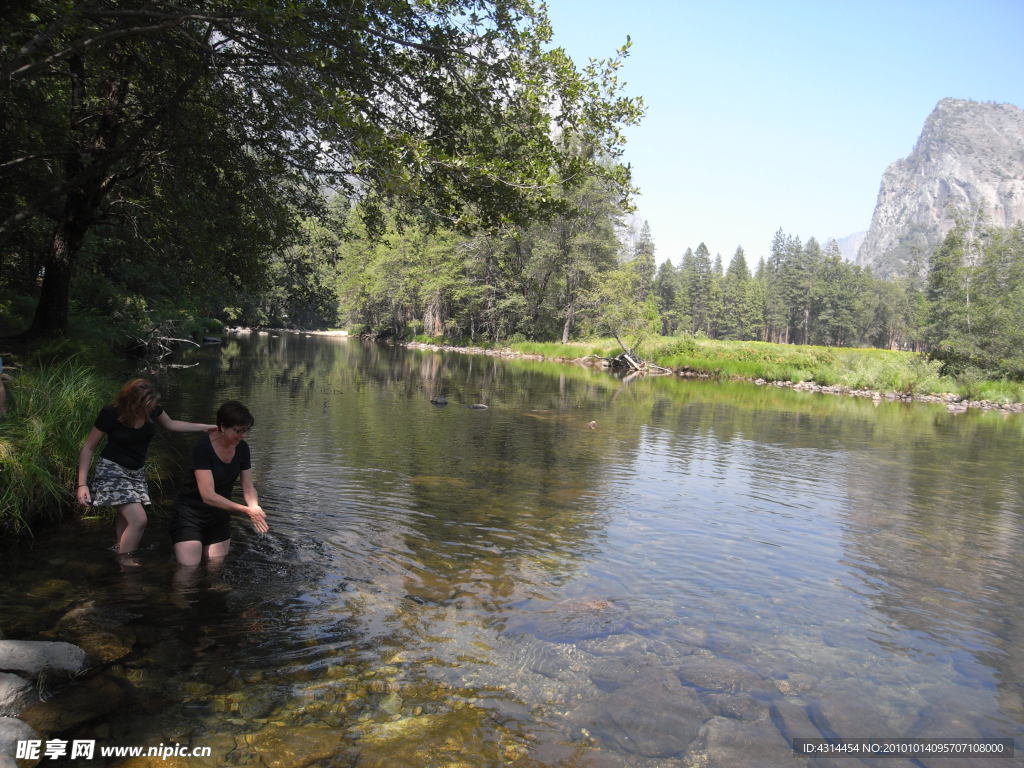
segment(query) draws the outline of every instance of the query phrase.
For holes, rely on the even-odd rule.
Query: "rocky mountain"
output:
[[[954,225],[956,216],[981,210],[991,224],[1001,227],[1009,227],[1024,219],[1024,110],[1009,104],[982,103],[955,99],[942,99],[927,119],[920,137],[910,155],[891,164],[884,173],[870,228],[858,251],[857,264],[871,267],[878,276],[892,276],[926,268],[929,254]]]
[[[860,247],[866,238],[867,232],[862,231],[839,238],[836,238],[844,259],[850,262],[855,262]]]

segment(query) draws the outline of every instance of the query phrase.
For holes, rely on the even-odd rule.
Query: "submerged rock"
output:
[[[808,714],[807,707],[802,700],[783,698],[774,700],[770,705],[770,713],[772,721],[787,743],[792,743],[793,738],[820,738],[825,736],[811,720]]]
[[[862,681],[844,680],[831,682],[826,693],[813,702],[808,708],[809,716],[822,732],[827,734],[872,733],[920,733],[915,725],[925,703],[923,699],[914,695],[912,690],[903,688],[896,697],[885,686],[878,686]],[[948,732],[966,736],[970,732],[962,727],[958,727]]]
[[[87,652],[90,657],[102,662],[110,662],[119,660],[131,653],[136,641],[135,633],[125,622],[125,618],[113,612],[105,612],[91,600],[67,612],[60,620],[55,629],[56,635],[70,638]]]
[[[110,678],[105,676],[97,676],[83,682],[76,683],[45,702],[40,702],[30,707],[21,714],[22,719],[43,733],[61,733],[103,716],[117,709],[123,697],[123,692],[120,686]]]
[[[573,598],[557,602],[544,609],[524,614],[510,622],[510,629],[530,634],[542,640],[560,643],[575,643],[629,631],[632,627],[628,610],[624,605],[612,600],[593,598]]]
[[[696,653],[682,658],[676,669],[676,673],[684,684],[710,691],[732,693],[771,693],[774,685],[741,663],[705,653]]]
[[[269,768],[298,768],[312,764],[345,765],[351,764],[351,749],[344,738],[343,733],[336,728],[310,725],[297,727],[272,727],[245,737],[243,742],[258,755],[258,763]]]
[[[709,693],[702,697],[711,711],[721,716],[735,720],[752,721],[762,719],[769,716],[770,712],[767,705],[755,697],[743,694],[723,693]]]
[[[714,717],[703,726],[687,754],[686,764],[700,765],[709,768],[735,768],[739,766],[790,766],[796,763],[790,744],[774,726],[769,718],[765,717],[752,722],[744,722],[726,717]]]
[[[386,714],[391,715],[396,715],[401,711],[403,704],[403,700],[397,692],[392,692],[383,698],[379,705],[379,709]]]
[[[275,687],[266,685],[250,686],[243,690],[229,695],[229,699],[233,702],[232,711],[237,711],[240,716],[247,720],[264,718],[269,716],[281,707],[280,694]]]
[[[679,756],[685,753],[697,737],[702,725],[712,717],[693,689],[684,688],[673,675],[666,674],[635,678],[631,684],[620,687],[607,696],[599,699],[581,710],[577,716],[587,723],[587,728],[598,741],[628,754],[654,758],[665,758]]]
[[[412,766],[441,765],[457,768],[464,766],[503,764],[498,745],[484,740],[481,722],[486,717],[481,711],[471,707],[465,707],[456,712],[428,714],[369,725],[359,742],[360,748],[359,768],[391,768],[395,766]]]

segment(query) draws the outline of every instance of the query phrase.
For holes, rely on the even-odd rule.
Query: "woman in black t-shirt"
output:
[[[171,431],[182,432],[211,431],[215,425],[178,421],[170,418],[159,404],[159,395],[149,381],[139,378],[127,382],[120,391],[114,404],[103,407],[81,448],[78,465],[76,498],[82,505],[113,506],[117,508],[115,528],[116,552],[122,556],[138,549],[147,523],[147,516],[143,505],[151,503],[143,470],[148,448],[155,433],[155,422]],[[96,464],[91,486],[86,482],[93,454],[105,435],[108,439]]]
[[[250,449],[244,439],[255,421],[246,407],[237,401],[227,401],[217,410],[217,430],[196,440],[191,453],[193,472],[176,502],[171,525],[171,534],[176,558],[180,566],[194,567],[205,561],[218,560],[226,556],[230,548],[230,512],[245,514],[260,534],[269,530],[252,478]],[[235,482],[240,478],[244,505],[230,499]]]

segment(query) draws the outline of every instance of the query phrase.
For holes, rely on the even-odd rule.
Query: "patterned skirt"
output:
[[[145,476],[144,468],[128,469],[113,461],[100,457],[96,464],[90,490],[94,506],[118,506],[133,503],[140,503],[146,505],[151,503]]]

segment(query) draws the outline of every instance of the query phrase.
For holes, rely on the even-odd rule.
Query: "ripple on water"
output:
[[[216,354],[172,413],[205,413],[230,394],[251,404],[261,425],[251,438],[258,482],[273,530],[261,537],[239,523],[226,567],[190,581],[176,578],[162,522],[153,515],[141,570],[122,574],[105,552],[109,522],[44,541],[8,569],[0,595],[0,628],[8,635],[59,638],[108,632],[120,645],[104,673],[124,694],[119,708],[86,728],[113,743],[206,743],[215,749],[210,765],[588,765],[669,768],[686,765],[792,766],[787,738],[819,735],[987,736],[1019,733],[1024,723],[1020,692],[1020,542],[1020,432],[984,423],[914,417],[921,411],[834,406],[816,399],[688,382],[622,382],[581,372],[553,374],[467,358],[409,357],[399,351],[283,337],[237,343],[230,351],[245,382],[223,379]],[[430,407],[426,394],[442,391],[495,405],[487,414]],[[332,389],[326,410],[320,386]]]
[[[522,632],[546,641],[556,643],[572,643],[624,633],[633,629],[628,608],[623,602],[596,597],[592,598],[570,598],[551,603],[520,606],[510,619],[506,630],[510,632]]]

